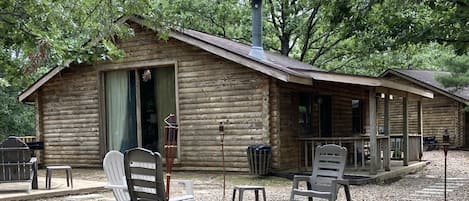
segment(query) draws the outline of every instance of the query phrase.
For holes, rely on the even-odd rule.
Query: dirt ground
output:
[[[441,193],[432,195],[431,192],[421,195],[420,192],[426,188],[442,182],[444,177],[444,155],[442,150],[437,150],[424,153],[423,159],[431,162],[425,169],[417,173],[405,176],[392,183],[386,184],[372,184],[357,186],[351,186],[351,192],[353,200],[372,201],[377,200],[388,201],[411,200],[442,200]],[[233,187],[236,185],[258,185],[265,186],[268,201],[285,201],[289,200],[292,184],[290,180],[276,177],[265,177],[261,178],[244,174],[228,173],[226,177],[226,184],[225,199],[223,199],[223,176],[218,173],[188,172],[176,172],[172,174],[174,179],[183,179],[192,180],[194,184],[194,193],[197,201],[214,201],[231,200]],[[448,155],[448,167],[447,174],[449,178],[463,179],[461,183],[455,189],[448,193],[448,200],[469,200],[469,152],[465,151],[450,151]],[[113,200],[113,194],[109,191],[104,191],[86,195],[58,197],[41,200],[43,201],[76,200],[88,201],[95,200]],[[102,170],[78,169],[74,171],[74,177],[88,180],[105,181],[106,179]],[[172,197],[184,192],[181,187],[175,186],[172,189]],[[246,192],[244,200],[254,200],[253,192]],[[339,190],[339,200],[345,200],[344,192]],[[296,199],[302,201],[308,199]]]

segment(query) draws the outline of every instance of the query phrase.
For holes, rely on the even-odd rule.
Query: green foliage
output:
[[[327,70],[358,74],[376,75],[388,68],[443,69],[440,60],[463,59],[463,63],[445,63],[448,69],[457,73],[445,82],[457,86],[462,83],[467,84],[467,71],[462,70],[467,61],[467,51],[469,47],[469,3],[464,0],[422,0],[418,1],[378,0],[265,0],[263,10],[263,34],[264,48],[289,56]],[[128,15],[139,15],[146,19],[148,25],[158,30],[161,38],[167,38],[167,31],[173,28],[190,28],[247,43],[251,42],[251,0],[152,0],[130,1],[116,0],[112,1],[94,0],[2,0],[0,4],[0,77],[1,101],[0,132],[9,133],[14,131],[26,134],[33,128],[31,107],[16,103],[16,95],[38,77],[52,67],[73,62],[80,63],[101,60],[119,59],[125,54],[115,46],[116,39],[122,39],[133,35],[133,31],[128,26],[115,24],[120,17]]]
[[[465,87],[469,86],[469,55],[461,55],[463,56],[452,57],[454,58],[444,60],[443,64],[445,65],[446,70],[448,70],[451,74],[452,75],[444,76],[440,76],[436,78],[446,87],[454,87],[458,88]]]
[[[18,104],[16,97],[18,89],[17,87],[9,86],[0,86],[0,140],[1,140],[10,135],[21,136],[34,135],[34,107],[32,106],[22,104]]]

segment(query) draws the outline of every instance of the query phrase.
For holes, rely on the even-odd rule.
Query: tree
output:
[[[66,64],[70,61],[78,63],[103,59],[108,59],[122,55],[112,43],[113,36],[124,37],[132,34],[132,30],[124,25],[117,25],[113,22],[120,17],[126,15],[138,13],[157,17],[161,11],[153,8],[155,2],[141,1],[65,0],[61,1],[47,0],[2,0],[0,4],[0,116],[0,138],[9,135],[27,135],[33,133],[34,125],[33,108],[19,103],[16,98],[20,91],[29,85],[49,68]],[[102,39],[94,43],[90,43],[96,38]]]

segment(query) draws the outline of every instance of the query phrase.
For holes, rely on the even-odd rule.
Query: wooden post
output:
[[[384,153],[384,164],[383,164],[385,171],[390,171],[390,149],[391,145],[390,138],[390,127],[389,108],[389,101],[390,97],[389,90],[385,96],[384,105],[384,135],[386,136],[387,140],[385,141],[383,155]]]
[[[402,149],[404,152],[403,160],[403,164],[404,166],[408,166],[409,154],[409,146],[408,125],[408,101],[407,92],[406,94],[403,98],[403,138]]]
[[[420,147],[419,160],[421,160],[421,158],[423,155],[423,137],[424,133],[423,132],[423,111],[422,100],[419,100],[418,103],[418,131],[420,135]]]
[[[377,169],[376,165],[377,159],[377,139],[376,132],[377,134],[376,123],[376,92],[375,88],[370,88],[369,93],[369,116],[370,136],[370,174],[374,175],[377,174]]]
[[[141,96],[140,87],[141,89],[140,82],[140,78],[138,69],[137,69],[133,72],[135,72],[135,83],[136,91],[135,95],[136,101],[136,113],[137,131],[137,139],[138,147],[142,147],[142,128],[141,109]]]

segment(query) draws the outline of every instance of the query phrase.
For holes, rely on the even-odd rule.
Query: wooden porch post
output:
[[[418,103],[418,131],[420,135],[420,152],[419,159],[420,161],[423,154],[423,111],[422,100],[419,100]]]
[[[376,125],[376,92],[375,88],[370,88],[369,93],[369,116],[370,136],[370,174],[374,175],[377,174],[377,141],[376,130],[377,132]]]
[[[384,157],[384,164],[383,164],[385,171],[390,171],[390,149],[391,145],[390,138],[390,127],[389,108],[389,101],[390,97],[389,90],[385,96],[384,105],[384,134],[387,138],[388,139],[384,142],[387,144],[385,144],[383,153]]]
[[[404,166],[408,166],[409,154],[409,146],[408,125],[408,99],[407,92],[403,98],[403,138],[402,149],[404,152],[403,160],[403,164]]]

